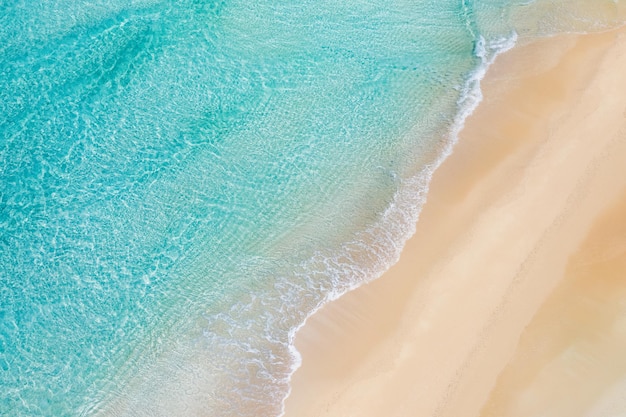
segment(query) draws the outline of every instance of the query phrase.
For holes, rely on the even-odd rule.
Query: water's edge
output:
[[[378,264],[373,267],[370,276],[345,288],[339,289],[327,294],[323,300],[312,310],[306,316],[303,322],[289,332],[289,349],[292,356],[293,365],[289,377],[289,389],[282,401],[280,417],[285,416],[285,403],[291,393],[292,387],[290,382],[294,374],[302,365],[302,357],[295,345],[295,341],[300,330],[306,325],[307,321],[327,304],[360,287],[379,278],[388,270],[399,261],[403,249],[408,240],[415,234],[416,226],[423,206],[426,202],[431,180],[435,172],[452,153],[467,120],[477,108],[483,99],[481,83],[498,56],[514,48],[518,39],[517,33],[513,32],[507,37],[488,42],[481,35],[476,43],[473,54],[480,59],[479,65],[472,71],[467,76],[457,104],[457,112],[449,129],[448,139],[444,144],[442,151],[434,162],[425,166],[418,174],[406,180],[383,215],[380,223],[367,230],[364,234],[375,234],[375,229],[383,229],[392,228],[399,231],[395,245],[391,245],[390,255],[385,259],[380,259]]]

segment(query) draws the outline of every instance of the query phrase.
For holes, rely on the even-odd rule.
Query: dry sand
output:
[[[489,416],[613,417],[626,415],[626,331],[626,31],[620,30],[602,34],[561,36],[521,46],[499,57],[483,82],[484,100],[468,121],[454,152],[436,173],[414,238],[409,241],[399,262],[381,278],[350,293],[315,314],[297,335],[296,344],[303,356],[303,366],[294,374],[292,395],[286,401],[286,417],[332,416],[339,417],[447,416],[452,417]]]

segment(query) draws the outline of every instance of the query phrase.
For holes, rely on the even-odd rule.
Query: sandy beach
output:
[[[487,416],[614,417],[626,413],[626,239],[626,31],[622,29],[601,34],[560,36],[519,46],[499,57],[483,82],[484,100],[466,124],[454,152],[436,173],[414,237],[409,241],[398,263],[379,279],[348,294],[317,312],[298,333],[296,343],[304,362],[292,379],[292,392],[286,402],[286,417],[334,416],[338,417],[425,416],[456,417]]]

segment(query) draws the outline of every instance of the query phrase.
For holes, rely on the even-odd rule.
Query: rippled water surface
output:
[[[574,2],[479,0],[347,1],[141,1],[5,1],[0,4],[0,392],[0,416],[122,415],[127,416],[279,416],[289,377],[298,360],[290,344],[294,329],[325,300],[376,276],[393,262],[416,220],[430,173],[446,152],[462,122],[479,98],[478,81],[495,55],[519,40],[571,30],[596,30],[615,25],[620,2],[596,0]]]

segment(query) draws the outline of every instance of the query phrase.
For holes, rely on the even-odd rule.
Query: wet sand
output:
[[[286,401],[286,417],[333,416],[339,417],[398,416],[571,416],[608,417],[623,415],[626,405],[626,311],[626,31],[622,29],[602,34],[560,36],[517,47],[498,58],[483,82],[484,100],[467,122],[455,150],[436,173],[414,237],[407,244],[398,263],[382,277],[329,304],[313,316],[297,335],[296,344],[303,357],[302,367],[294,374],[291,395]]]

